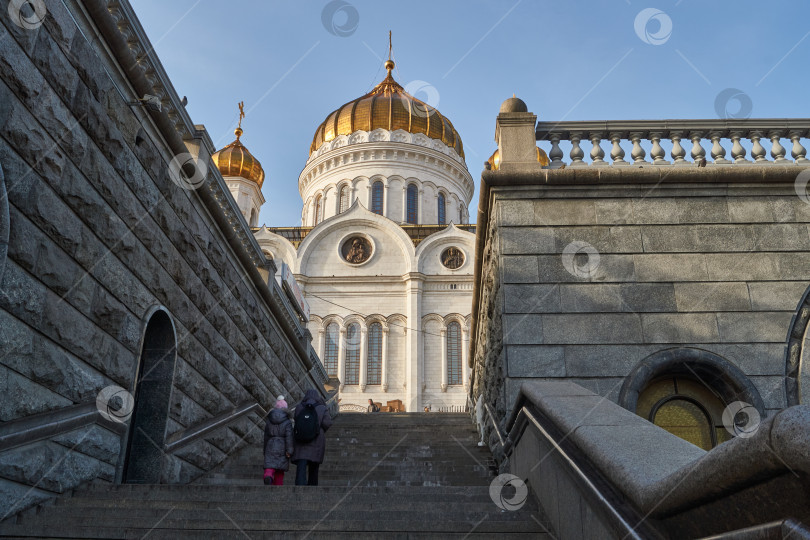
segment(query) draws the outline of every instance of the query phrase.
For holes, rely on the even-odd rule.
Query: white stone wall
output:
[[[350,206],[356,200],[365,207],[371,209],[371,185],[378,180],[384,183],[384,216],[398,223],[406,222],[406,189],[409,184],[415,184],[419,190],[419,224],[438,224],[438,196],[440,191],[446,195],[446,223],[459,223],[459,208],[462,212],[462,223],[469,223],[468,207],[474,191],[474,183],[461,157],[441,142],[401,131],[391,132],[379,129],[369,135],[359,131],[349,137],[342,136],[328,143],[311,156],[299,179],[299,189],[304,205],[302,216],[302,226],[315,226],[315,201],[320,195],[322,202],[322,214],[319,222],[337,214],[339,209],[338,195],[341,185],[351,186]]]
[[[341,389],[341,404],[366,405],[369,398],[382,403],[400,398],[412,412],[428,405],[435,411],[452,406],[461,407],[466,403],[465,385],[442,387],[444,330],[451,321],[460,322],[462,329],[462,364],[466,373],[466,352],[469,341],[468,328],[472,296],[474,235],[451,226],[430,236],[416,246],[398,224],[356,204],[343,214],[329,218],[311,231],[296,251],[288,241],[264,229],[255,233],[260,245],[275,259],[287,262],[293,269],[309,304],[312,316],[308,327],[313,336],[313,347],[320,355],[324,353],[325,328],[334,321],[343,328],[356,321],[366,328],[374,321],[380,321],[387,330],[386,369],[387,391],[380,385],[344,385]],[[355,266],[344,261],[338,248],[345,239],[358,234],[368,237],[374,248],[367,263]],[[461,268],[451,270],[442,265],[440,256],[445,249],[451,246],[461,250],[466,258]],[[409,296],[413,282],[421,283],[418,313],[409,314]],[[408,358],[408,341],[417,334],[412,358]],[[415,370],[407,371],[410,364],[418,366]]]

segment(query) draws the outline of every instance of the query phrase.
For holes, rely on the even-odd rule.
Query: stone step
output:
[[[123,529],[140,530],[142,536],[157,530],[179,530],[204,528],[214,534],[225,532],[236,534],[241,530],[246,532],[259,531],[299,531],[304,532],[317,529],[322,531],[393,532],[428,532],[439,533],[476,531],[480,533],[521,532],[545,532],[545,527],[531,519],[509,521],[488,519],[487,513],[475,519],[437,519],[433,520],[413,519],[387,520],[349,519],[275,519],[237,520],[221,512],[208,512],[207,519],[174,519],[170,510],[163,513],[168,517],[157,516],[154,523],[145,523],[143,518],[114,516],[106,518],[95,517],[91,526],[86,518],[65,518],[58,523],[42,524],[47,518],[31,524],[21,523],[4,528],[4,534],[19,535],[24,532],[28,534],[43,532],[64,536],[66,531],[74,532],[78,529],[84,529],[87,538],[104,537],[120,538],[116,532]]]
[[[522,521],[528,518],[529,510],[518,512],[497,512],[497,507],[492,503],[487,507],[479,507],[475,510],[451,504],[434,504],[430,509],[423,506],[412,508],[409,503],[393,507],[390,503],[388,508],[365,509],[361,507],[343,507],[316,509],[305,506],[294,507],[280,504],[247,510],[233,507],[226,509],[221,506],[198,508],[179,508],[175,505],[152,508],[145,508],[135,505],[127,505],[119,507],[120,515],[113,515],[110,508],[56,506],[48,508],[46,513],[39,514],[53,523],[65,523],[71,520],[86,521],[100,527],[108,526],[123,516],[127,519],[136,520],[145,520],[140,523],[155,523],[164,516],[173,520],[204,521],[212,516],[212,510],[220,518],[229,517],[237,522],[262,521],[306,521],[315,518],[342,521],[392,521],[411,519],[415,512],[419,512],[419,520],[426,522],[443,521],[476,521],[486,516],[489,521],[507,522]],[[24,525],[27,520],[23,517],[21,521]]]
[[[111,529],[100,532],[96,528],[82,526],[66,531],[57,531],[51,526],[38,524],[37,528],[28,528],[15,531],[13,538],[31,538],[57,540],[101,538],[108,539],[138,539],[147,538],[151,540],[203,540],[243,538],[246,536],[236,529],[213,532],[206,529],[194,529],[190,528],[182,530],[172,529]],[[305,534],[308,540],[377,540],[383,537],[387,540],[434,540],[438,538],[453,540],[493,539],[493,532],[481,532],[474,528],[471,532],[457,532],[443,531],[439,534],[433,531],[425,532],[401,531],[302,531],[298,529],[284,530],[277,529],[270,531],[259,531],[251,530],[248,536],[253,540],[301,540]],[[536,531],[514,532],[498,532],[496,538],[500,540],[521,540],[555,538],[540,529]]]
[[[334,500],[326,501],[316,495],[306,498],[295,496],[287,486],[276,486],[266,488],[273,491],[273,502],[231,501],[212,500],[206,501],[173,500],[170,504],[163,500],[133,499],[112,499],[77,497],[63,499],[55,505],[43,506],[41,511],[49,511],[53,508],[61,508],[76,509],[80,508],[105,509],[119,509],[134,508],[147,509],[152,508],[165,510],[167,505],[177,509],[212,509],[221,508],[226,511],[264,511],[274,504],[291,505],[308,505],[314,502],[330,502],[332,506],[339,503],[341,509],[380,510],[392,508],[392,501],[375,498],[364,495],[357,497],[335,498]],[[494,510],[491,498],[455,498],[450,500],[438,496],[408,501],[408,507],[412,512],[430,511],[443,506],[455,507],[463,502],[464,511],[485,512]],[[436,492],[442,488],[435,488]]]
[[[211,539],[240,537],[261,538],[361,539],[484,538],[515,539],[552,537],[546,534],[547,521],[532,499],[518,512],[502,512],[490,498],[489,487],[494,476],[489,449],[477,446],[478,436],[467,414],[408,414],[341,414],[327,433],[327,452],[318,487],[294,486],[295,465],[285,475],[286,486],[264,486],[262,479],[263,458],[261,445],[246,446],[191,485],[94,485],[73,491],[73,496],[16,517],[16,523],[0,522],[0,536],[26,538],[132,538]]]
[[[75,491],[75,496],[93,498],[160,497],[193,500],[207,499],[226,500],[271,500],[277,495],[267,486],[246,487],[235,491],[224,491],[215,486],[192,484],[150,484],[146,485],[120,484]],[[315,488],[304,486],[284,486],[283,489],[289,490],[297,496],[318,498],[324,500],[339,499],[345,496],[361,496],[378,495],[382,497],[398,496],[406,499],[426,497],[435,495],[454,498],[473,497],[489,498],[488,485],[486,487],[446,486],[441,488],[416,486],[405,488],[388,489],[370,488],[321,487]]]

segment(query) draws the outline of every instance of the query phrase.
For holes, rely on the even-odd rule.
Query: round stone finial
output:
[[[525,102],[518,98],[513,94],[513,96],[504,101],[500,107],[500,113],[523,112],[528,112],[527,106]]]

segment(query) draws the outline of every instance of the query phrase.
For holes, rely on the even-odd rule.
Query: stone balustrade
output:
[[[536,126],[536,140],[550,142],[549,168],[555,169],[564,166],[628,166],[659,165],[692,166],[705,160],[707,165],[810,165],[806,148],[800,141],[810,135],[810,119],[745,119],[741,120],[653,120],[538,122]],[[564,161],[564,152],[560,145],[560,141],[570,141],[569,161]],[[662,144],[671,145],[669,154]],[[591,160],[586,162],[586,151]]]

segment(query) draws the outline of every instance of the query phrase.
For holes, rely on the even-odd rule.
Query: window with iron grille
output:
[[[383,212],[383,204],[384,190],[382,181],[378,181],[373,184],[372,189],[372,198],[371,211],[382,216]]]
[[[410,184],[407,189],[407,209],[406,222],[413,224],[418,224],[418,189],[415,184]]]
[[[462,384],[461,361],[461,331],[459,323],[453,322],[448,325],[446,335],[447,345],[446,347],[447,355],[448,385],[458,385]]]
[[[348,326],[346,334],[345,369],[345,385],[359,385],[360,344],[360,329],[358,324],[352,324]]]
[[[444,194],[440,193],[438,197],[438,224],[443,225],[446,223],[446,202]]]
[[[329,377],[338,377],[337,369],[339,340],[339,327],[335,322],[327,326],[325,338],[324,366]]]
[[[368,353],[367,376],[367,384],[372,385],[377,385],[381,384],[381,370],[382,348],[382,327],[380,323],[374,323],[369,327],[368,334]]]
[[[349,203],[349,191],[348,186],[345,185],[340,188],[339,201],[339,213],[343,213],[348,209]]]

